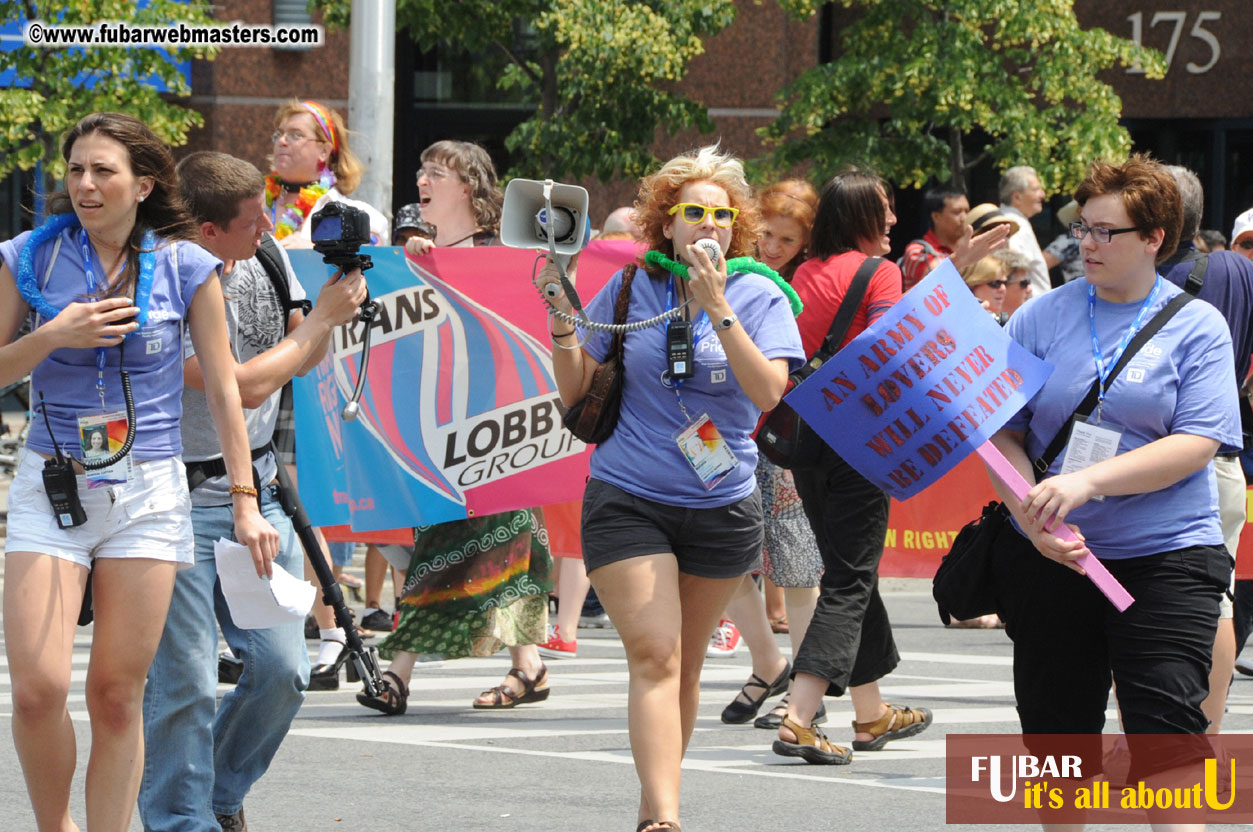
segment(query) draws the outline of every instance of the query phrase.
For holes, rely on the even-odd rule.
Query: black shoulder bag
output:
[[[615,333],[608,353],[593,374],[588,392],[585,397],[563,414],[563,423],[577,438],[589,444],[598,444],[607,440],[615,428],[619,417],[625,370],[623,362],[624,332]],[[615,302],[614,324],[626,324],[632,283],[637,269],[636,264],[632,263],[623,268],[621,286]]]
[[[762,455],[777,466],[790,470],[805,469],[815,466],[824,442],[799,416],[790,406],[781,401],[767,416],[756,436],[756,443]],[[821,347],[801,368],[790,374],[785,392],[789,392],[811,375],[837,352],[863,299],[870,280],[883,258],[868,257],[859,266],[838,309],[828,333]]]
[[[996,553],[995,541],[1010,521],[1010,514],[1003,502],[993,500],[983,508],[980,517],[964,526],[955,538],[950,550],[943,558],[933,579],[933,598],[937,602],[940,618],[947,625],[951,619],[966,620],[997,611],[996,590],[993,580],[992,563]],[[1176,296],[1147,323],[1134,337],[1107,378],[1104,386],[1107,390],[1122,369],[1148,340],[1181,308],[1194,298],[1186,292]],[[1065,421],[1044,452],[1032,462],[1037,481],[1046,475],[1050,466],[1068,443],[1070,425],[1075,417],[1086,418],[1098,403],[1098,378],[1070,418]]]

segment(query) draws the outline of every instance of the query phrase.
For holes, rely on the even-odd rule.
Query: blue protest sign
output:
[[[849,465],[897,499],[907,499],[932,484],[1001,428],[1041,387],[1053,368],[1016,344],[978,302],[948,259],[881,317],[787,396],[786,401]]]

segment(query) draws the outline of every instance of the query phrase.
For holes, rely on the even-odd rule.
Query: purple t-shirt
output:
[[[667,369],[665,324],[625,334],[625,373],[619,423],[609,439],[595,448],[590,463],[591,476],[636,495],[663,504],[699,508],[729,505],[747,497],[754,491],[757,450],[751,435],[761,414],[736,381],[717,334],[712,331],[704,314],[693,320],[693,333],[700,336],[695,349],[695,377],[685,380],[679,393],[692,419],[708,413],[739,463],[713,490],[707,490],[686,459],[674,436],[687,424],[674,391],[661,385],[661,373]],[[755,274],[736,274],[729,279],[724,296],[755,344],[767,358],[787,358],[792,371],[805,361],[799,335],[787,298],[770,280]],[[653,279],[641,268],[637,272],[631,287],[628,322],[652,318],[666,310],[670,279]],[[622,279],[619,271],[585,308],[593,321],[613,321],[613,309]],[[583,347],[592,358],[602,362],[611,344],[611,333],[595,332]]]
[[[1214,305],[1227,321],[1232,338],[1237,382],[1247,377],[1253,352],[1253,261],[1231,251],[1209,253],[1204,281],[1197,297]],[[1181,243],[1179,252],[1160,267],[1167,280],[1182,288],[1192,268],[1192,261],[1178,262],[1196,247],[1189,241]]]
[[[1241,438],[1230,337],[1224,321],[1211,305],[1194,301],[1181,308],[1134,356],[1109,387],[1102,411],[1102,425],[1123,429],[1117,453],[1121,454],[1172,434],[1187,434],[1217,439],[1223,452],[1240,450]],[[1007,323],[1007,334],[1033,354],[1055,366],[1041,390],[1005,425],[1005,429],[1025,432],[1028,458],[1037,458],[1086,395],[1097,375],[1090,332],[1087,280],[1076,280],[1024,305]],[[1165,489],[1088,502],[1069,513],[1066,521],[1078,525],[1090,549],[1100,558],[1129,558],[1198,545],[1222,545],[1215,477],[1209,464]],[[1095,323],[1106,367],[1143,303],[1112,303],[1096,298]],[[1164,280],[1145,322],[1182,291]],[[1064,449],[1050,466],[1049,476],[1059,474],[1065,455]]]
[[[202,283],[220,270],[221,262],[195,243],[161,241],[158,246],[147,324],[124,342],[124,359],[136,408],[136,434],[132,452],[136,460],[159,459],[181,454],[180,422],[183,381],[182,335],[193,296]],[[62,451],[79,456],[78,415],[100,411],[95,348],[65,348],[54,351],[32,371],[32,404],[42,391],[53,430]],[[77,227],[63,230],[55,264],[45,284],[56,243],[55,239],[43,245],[34,258],[35,275],[48,302],[59,308],[83,299],[87,285]],[[125,410],[119,365],[123,350],[114,346],[106,351],[105,408],[109,411]],[[41,413],[37,413],[27,442],[30,448],[45,455],[55,452]],[[25,232],[12,240],[0,243],[0,255],[16,278],[19,256],[31,232]]]

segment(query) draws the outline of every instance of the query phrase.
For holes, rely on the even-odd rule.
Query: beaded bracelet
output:
[[[254,498],[258,497],[258,491],[255,487],[244,485],[234,484],[229,487],[229,493],[232,497],[237,494],[243,494]]]

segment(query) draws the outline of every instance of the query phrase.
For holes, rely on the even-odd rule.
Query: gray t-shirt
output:
[[[269,277],[258,259],[254,257],[243,261],[236,261],[231,272],[222,278],[228,334],[236,361],[242,364],[278,344],[284,336],[284,313]],[[184,388],[182,403],[183,415],[181,426],[184,461],[191,462],[220,458],[222,452],[205,393],[188,386]],[[281,387],[257,408],[243,410],[251,448],[264,447],[271,439],[275,428],[281,394]],[[230,504],[229,478],[225,475],[207,480],[191,492],[192,506],[210,506]],[[271,453],[253,462],[262,483],[268,483],[277,475],[275,456]],[[285,251],[278,247],[287,273],[292,301],[302,300],[307,296],[294,273]],[[191,338],[184,339],[184,358],[195,355]]]

